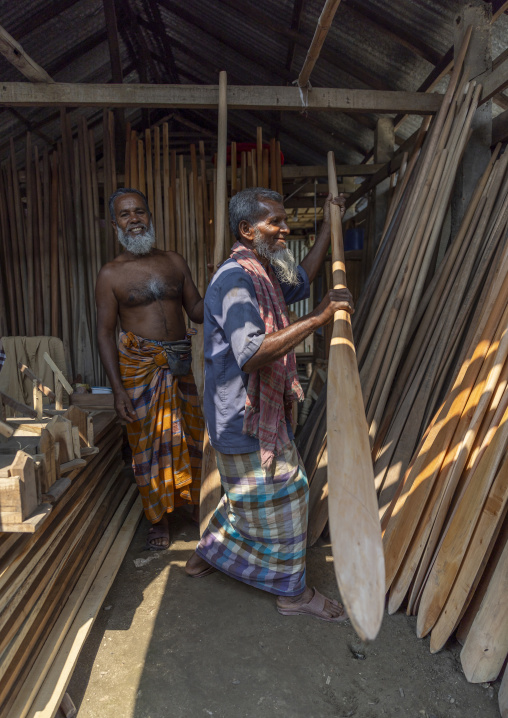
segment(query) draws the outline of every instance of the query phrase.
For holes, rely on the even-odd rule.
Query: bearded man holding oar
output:
[[[201,577],[218,570],[245,583],[277,595],[277,610],[284,615],[309,614],[327,621],[340,622],[347,617],[343,606],[306,586],[305,566],[308,507],[308,481],[294,442],[291,428],[292,402],[304,399],[297,374],[294,347],[318,328],[331,321],[338,309],[353,311],[351,294],[347,289],[331,290],[313,312],[289,325],[287,304],[308,298],[309,287],[324,260],[330,241],[330,202],[345,207],[345,197],[328,197],[325,203],[323,224],[314,246],[298,267],[285,242],[289,229],[281,195],[269,189],[250,188],[235,195],[229,205],[230,227],[237,240],[228,259],[215,274],[205,296],[204,325],[205,366],[204,412],[211,443],[215,450],[224,494],[185,570],[191,577]]]

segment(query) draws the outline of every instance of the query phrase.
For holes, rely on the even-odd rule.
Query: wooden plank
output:
[[[36,532],[45,521],[52,510],[51,504],[47,504],[45,503],[38,506],[32,515],[22,522],[14,524],[3,524],[0,517],[0,531],[7,533],[27,533],[31,534]]]
[[[297,81],[299,87],[304,88],[308,86],[311,73],[317,60],[341,0],[326,0],[325,4],[320,15],[315,32]]]
[[[499,674],[508,652],[508,542],[506,542],[504,549],[494,574],[490,582],[480,608],[474,620],[461,652],[461,664],[468,682],[479,683],[495,680]]]
[[[54,83],[54,81],[46,71],[40,66],[24,51],[22,47],[4,28],[0,26],[0,51],[5,58],[10,62],[27,78],[33,82],[38,83]]]
[[[434,653],[442,648],[458,624],[461,615],[477,576],[483,569],[490,543],[495,534],[500,522],[506,517],[506,507],[508,500],[508,460],[505,458],[492,486],[484,505],[459,571],[445,605],[431,633],[430,651]]]
[[[99,610],[111,586],[143,513],[141,497],[138,497],[116,538],[73,622],[27,715],[31,718],[53,718],[56,711],[66,690],[82,648],[89,634]]]
[[[45,85],[33,83],[15,83],[3,82],[0,87],[0,105],[11,106],[25,106],[42,105],[50,107],[132,107],[190,109],[217,109],[219,90],[218,85],[206,85],[88,84],[56,83]],[[442,96],[436,93],[430,94],[414,92],[339,89],[333,88],[313,88],[308,98],[307,111],[322,110],[368,113],[400,113],[426,115],[437,113],[441,104]],[[299,88],[288,86],[230,86],[227,93],[229,109],[296,111],[301,111],[302,105]]]
[[[43,358],[50,367],[65,389],[70,396],[73,392],[73,389],[65,377],[62,372],[47,352],[44,352]]]
[[[227,153],[227,72],[220,72],[220,89],[218,121],[217,181],[215,211],[215,239],[213,261],[214,268],[223,261],[225,245],[227,201],[227,186],[226,175]],[[205,428],[203,443],[202,478],[200,496],[200,536],[204,532],[212,515],[220,500],[221,492],[221,483],[220,474],[216,465],[215,453],[210,443],[207,429]]]
[[[482,90],[480,104],[482,104],[503,91],[508,85],[508,58],[504,58],[506,59],[501,63],[487,75],[482,77],[483,90]]]
[[[15,701],[8,714],[8,718],[25,718],[25,717],[36,694],[43,682],[62,643],[69,628],[89,590],[91,585],[127,514],[137,493],[137,486],[132,486],[128,490],[88,562],[77,583],[65,604],[50,634],[36,660]]]
[[[327,412],[328,449],[329,520],[335,571],[342,599],[355,630],[363,640],[373,640],[379,631],[384,611],[385,588],[383,551],[368,432],[349,313],[339,310],[335,315],[328,364]],[[331,224],[333,283],[335,289],[346,288],[345,264],[339,206],[331,205]],[[328,152],[329,190],[337,196],[336,172],[333,152]],[[344,416],[343,406],[348,408],[348,415]]]
[[[38,418],[36,411],[26,405],[16,401],[6,394],[0,391],[0,400],[6,405],[12,408],[16,412],[23,416],[27,416],[34,419]]]

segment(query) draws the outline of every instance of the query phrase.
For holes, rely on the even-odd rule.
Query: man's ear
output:
[[[115,232],[116,232],[117,226],[117,224],[115,220],[110,220],[111,222],[111,224]]]
[[[254,226],[250,224],[247,220],[241,220],[238,226],[239,232],[243,239],[248,240],[250,243],[253,239],[254,235]]]

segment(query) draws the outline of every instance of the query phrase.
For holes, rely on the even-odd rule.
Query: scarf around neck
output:
[[[285,355],[249,374],[243,428],[243,432],[259,438],[261,454],[261,464],[265,468],[270,466],[275,456],[279,455],[290,443],[286,420],[292,420],[292,402],[304,400],[304,394],[297,376],[295,351],[292,350]],[[288,311],[279,282],[272,267],[265,269],[253,251],[237,241],[232,248],[230,256],[252,277],[261,317],[264,323],[266,336],[290,325]]]

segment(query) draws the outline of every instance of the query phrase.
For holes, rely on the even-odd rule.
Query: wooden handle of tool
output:
[[[341,215],[339,206],[330,203],[331,244],[332,250],[332,260],[333,282],[334,289],[347,288],[346,279],[345,262],[343,240]],[[328,173],[329,191],[334,198],[338,195],[338,186],[334,154],[331,150],[327,155],[328,167]],[[345,311],[341,313],[350,316]]]
[[[224,259],[225,231],[225,225],[227,198],[227,183],[226,172],[227,150],[227,72],[221,71],[219,77],[218,129],[217,168],[217,178],[215,224],[214,268]]]

